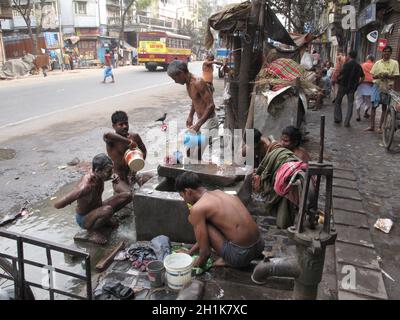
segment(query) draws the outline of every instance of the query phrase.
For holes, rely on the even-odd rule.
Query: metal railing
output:
[[[25,290],[23,289],[27,286],[38,288],[48,291],[50,300],[54,300],[54,294],[60,294],[72,298],[82,300],[92,300],[92,294],[91,271],[90,255],[80,250],[72,249],[68,247],[48,241],[44,241],[33,237],[23,235],[8,231],[0,230],[0,238],[5,238],[16,241],[17,249],[17,256],[13,256],[5,253],[0,252],[0,258],[8,259],[12,261],[13,270],[15,271],[16,279],[9,276],[0,274],[0,278],[5,278],[9,280],[13,280],[16,294],[19,299],[24,300]],[[74,273],[69,271],[54,267],[52,263],[52,251],[63,253],[85,261],[85,275]],[[58,289],[54,288],[54,273],[62,274],[86,282],[86,297],[78,295]],[[36,267],[47,269],[49,283],[48,288],[40,284],[26,280],[25,273],[25,265],[30,265]],[[24,244],[28,244],[46,249],[47,264],[40,263],[35,261],[28,260],[24,258]]]

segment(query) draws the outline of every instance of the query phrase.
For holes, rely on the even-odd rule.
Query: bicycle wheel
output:
[[[396,112],[394,108],[389,106],[389,110],[387,110],[384,121],[383,134],[383,143],[387,150],[389,150],[393,142],[395,130],[396,130]]]
[[[11,289],[14,289],[14,282],[16,278],[17,276],[16,270],[14,270],[12,265],[7,259],[1,258],[0,259],[0,275],[6,275],[11,276],[14,280],[11,280],[0,277],[0,289],[6,290],[7,292]],[[35,300],[33,293],[31,289],[28,285],[25,285],[24,292],[25,296],[25,300]],[[14,296],[11,296],[11,300],[15,300],[19,297],[16,297],[15,294],[14,290],[10,291],[13,292]]]

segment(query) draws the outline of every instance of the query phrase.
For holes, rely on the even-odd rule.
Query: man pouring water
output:
[[[168,74],[177,84],[186,85],[187,92],[192,101],[190,112],[186,122],[186,126],[189,131],[195,133],[203,133],[211,135],[213,134],[210,130],[218,130],[218,125],[219,125],[217,116],[215,112],[215,106],[212,94],[204,80],[200,78],[196,78],[193,74],[189,72],[187,64],[181,61],[175,60],[168,66]],[[194,123],[194,118],[195,114],[197,118],[197,122]],[[202,148],[202,152],[204,152],[204,148]]]

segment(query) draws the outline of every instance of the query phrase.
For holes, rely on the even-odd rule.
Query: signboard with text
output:
[[[376,3],[374,3],[369,5],[361,11],[358,18],[358,22],[357,24],[358,28],[362,28],[370,23],[371,23],[376,21]]]

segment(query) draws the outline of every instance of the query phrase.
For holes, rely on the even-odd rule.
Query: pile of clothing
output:
[[[145,245],[136,243],[124,250],[120,252],[115,256],[114,261],[124,261],[129,259],[132,263],[132,267],[144,273],[148,264],[152,261],[158,260],[163,261],[166,256],[171,253],[171,246],[169,238],[165,236],[159,236],[153,239],[152,239],[149,245]]]

